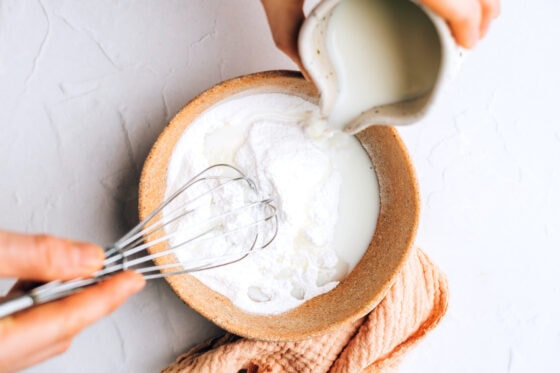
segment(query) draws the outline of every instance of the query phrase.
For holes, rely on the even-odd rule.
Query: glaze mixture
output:
[[[263,196],[273,198],[278,211],[278,234],[270,247],[256,252],[238,263],[193,274],[204,284],[228,298],[238,307],[249,312],[261,314],[276,314],[292,309],[309,299],[332,289],[353,269],[367,248],[375,229],[379,207],[378,184],[371,162],[362,146],[353,136],[328,128],[325,121],[320,119],[319,107],[302,98],[276,93],[237,96],[218,104],[203,113],[187,128],[174,149],[168,169],[167,195],[171,194],[187,179],[211,164],[228,163],[238,167],[256,182]],[[186,251],[177,254],[179,260],[188,260],[191,254]],[[182,237],[176,236],[174,242],[181,242]]]

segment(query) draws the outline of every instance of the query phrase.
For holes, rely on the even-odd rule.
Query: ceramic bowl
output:
[[[166,278],[171,287],[184,302],[209,320],[232,333],[251,338],[266,340],[295,340],[320,334],[331,330],[341,324],[364,316],[381,301],[404,262],[411,248],[417,227],[419,207],[416,179],[406,150],[396,131],[388,126],[371,126],[356,135],[370,157],[378,177],[380,194],[380,210],[375,232],[367,251],[352,272],[331,291],[311,299],[300,306],[287,312],[274,315],[261,315],[248,313],[236,307],[225,297],[213,291],[191,275],[178,275]],[[296,95],[317,104],[319,99],[316,89],[298,73],[285,71],[273,71],[249,75],[223,82],[202,93],[185,106],[168,125],[156,141],[144,165],[139,188],[139,213],[142,220],[162,202],[165,192],[167,167],[175,145],[182,134],[192,121],[212,106],[235,95],[247,95],[266,92]],[[169,255],[155,259],[158,265],[176,263],[176,257]],[[151,248],[152,253],[165,249],[164,243]]]

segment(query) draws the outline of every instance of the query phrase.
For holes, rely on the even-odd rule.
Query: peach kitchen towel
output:
[[[395,371],[404,354],[421,338],[438,324],[447,309],[448,290],[446,277],[429,259],[420,249],[415,249],[411,254],[382,302],[363,318],[342,326],[334,331],[317,337],[293,342],[270,342],[246,339],[230,334],[215,338],[194,348],[182,355],[161,373],[212,372],[268,372],[349,372],[386,373]]]

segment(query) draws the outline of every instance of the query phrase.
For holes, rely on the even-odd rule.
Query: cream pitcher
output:
[[[457,70],[463,50],[457,46],[445,21],[423,6],[409,0],[323,0],[312,10],[302,26],[299,36],[299,51],[303,66],[321,93],[321,112],[332,127],[355,133],[370,125],[401,125],[414,123],[421,119],[436,102],[444,87]]]

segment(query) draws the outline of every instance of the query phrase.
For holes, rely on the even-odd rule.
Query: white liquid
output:
[[[434,86],[439,68],[441,56],[438,35],[427,15],[416,5],[409,0],[343,0],[335,8],[327,26],[327,49],[335,70],[338,83],[338,97],[328,119],[330,125],[336,128],[343,128],[363,112],[379,106],[416,98],[429,92]]]
[[[318,107],[298,97],[280,94],[255,94],[231,99],[211,108],[198,117],[187,129],[175,147],[169,165],[166,195],[170,194],[195,173],[214,163],[229,163],[238,167],[256,182],[265,197],[273,198],[278,209],[279,227],[277,236],[270,246],[251,255],[238,263],[193,274],[200,280],[215,291],[227,297],[238,307],[252,313],[275,314],[294,308],[309,299],[332,289],[350,272],[364,254],[374,233],[379,209],[379,195],[377,179],[368,155],[355,138],[339,131],[330,130],[320,118]],[[179,260],[191,260],[192,252],[178,252]],[[180,242],[185,238],[178,235],[173,240]]]

